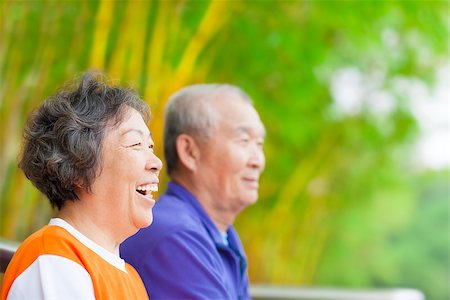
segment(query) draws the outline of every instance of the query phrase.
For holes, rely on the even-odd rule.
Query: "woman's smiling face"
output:
[[[100,173],[92,185],[92,193],[100,198],[105,205],[104,209],[115,225],[115,229],[126,236],[130,236],[140,228],[149,226],[153,220],[152,209],[155,203],[152,193],[158,191],[158,176],[163,164],[153,151],[154,143],[148,128],[139,112],[131,108],[128,108],[121,123],[116,126],[107,128],[105,134],[102,147],[102,163]]]

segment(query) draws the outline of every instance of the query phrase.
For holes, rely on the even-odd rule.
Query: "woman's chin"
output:
[[[139,230],[140,228],[144,228],[150,226],[153,222],[153,216],[151,212],[149,217],[148,215],[148,218],[144,221],[142,223],[140,227],[139,226]]]

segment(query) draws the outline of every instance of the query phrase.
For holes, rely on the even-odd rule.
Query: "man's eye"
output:
[[[130,146],[131,147],[141,146],[141,145],[140,141],[139,143],[135,143]]]

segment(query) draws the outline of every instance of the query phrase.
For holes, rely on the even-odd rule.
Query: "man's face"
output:
[[[234,213],[238,213],[247,206],[256,202],[258,197],[259,177],[264,168],[265,160],[263,149],[265,130],[257,112],[252,105],[241,100],[237,95],[227,94],[213,104],[219,116],[217,125],[214,129],[211,137],[200,149],[199,173],[203,184],[214,201],[213,205],[219,210]]]

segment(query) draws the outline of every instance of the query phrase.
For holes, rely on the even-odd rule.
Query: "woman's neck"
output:
[[[68,223],[81,233],[105,249],[119,256],[119,249],[120,241],[117,241],[110,229],[110,225],[103,222],[101,217],[97,214],[93,214],[87,209],[83,209],[81,201],[67,201],[64,206],[59,212],[58,217],[62,219]]]

